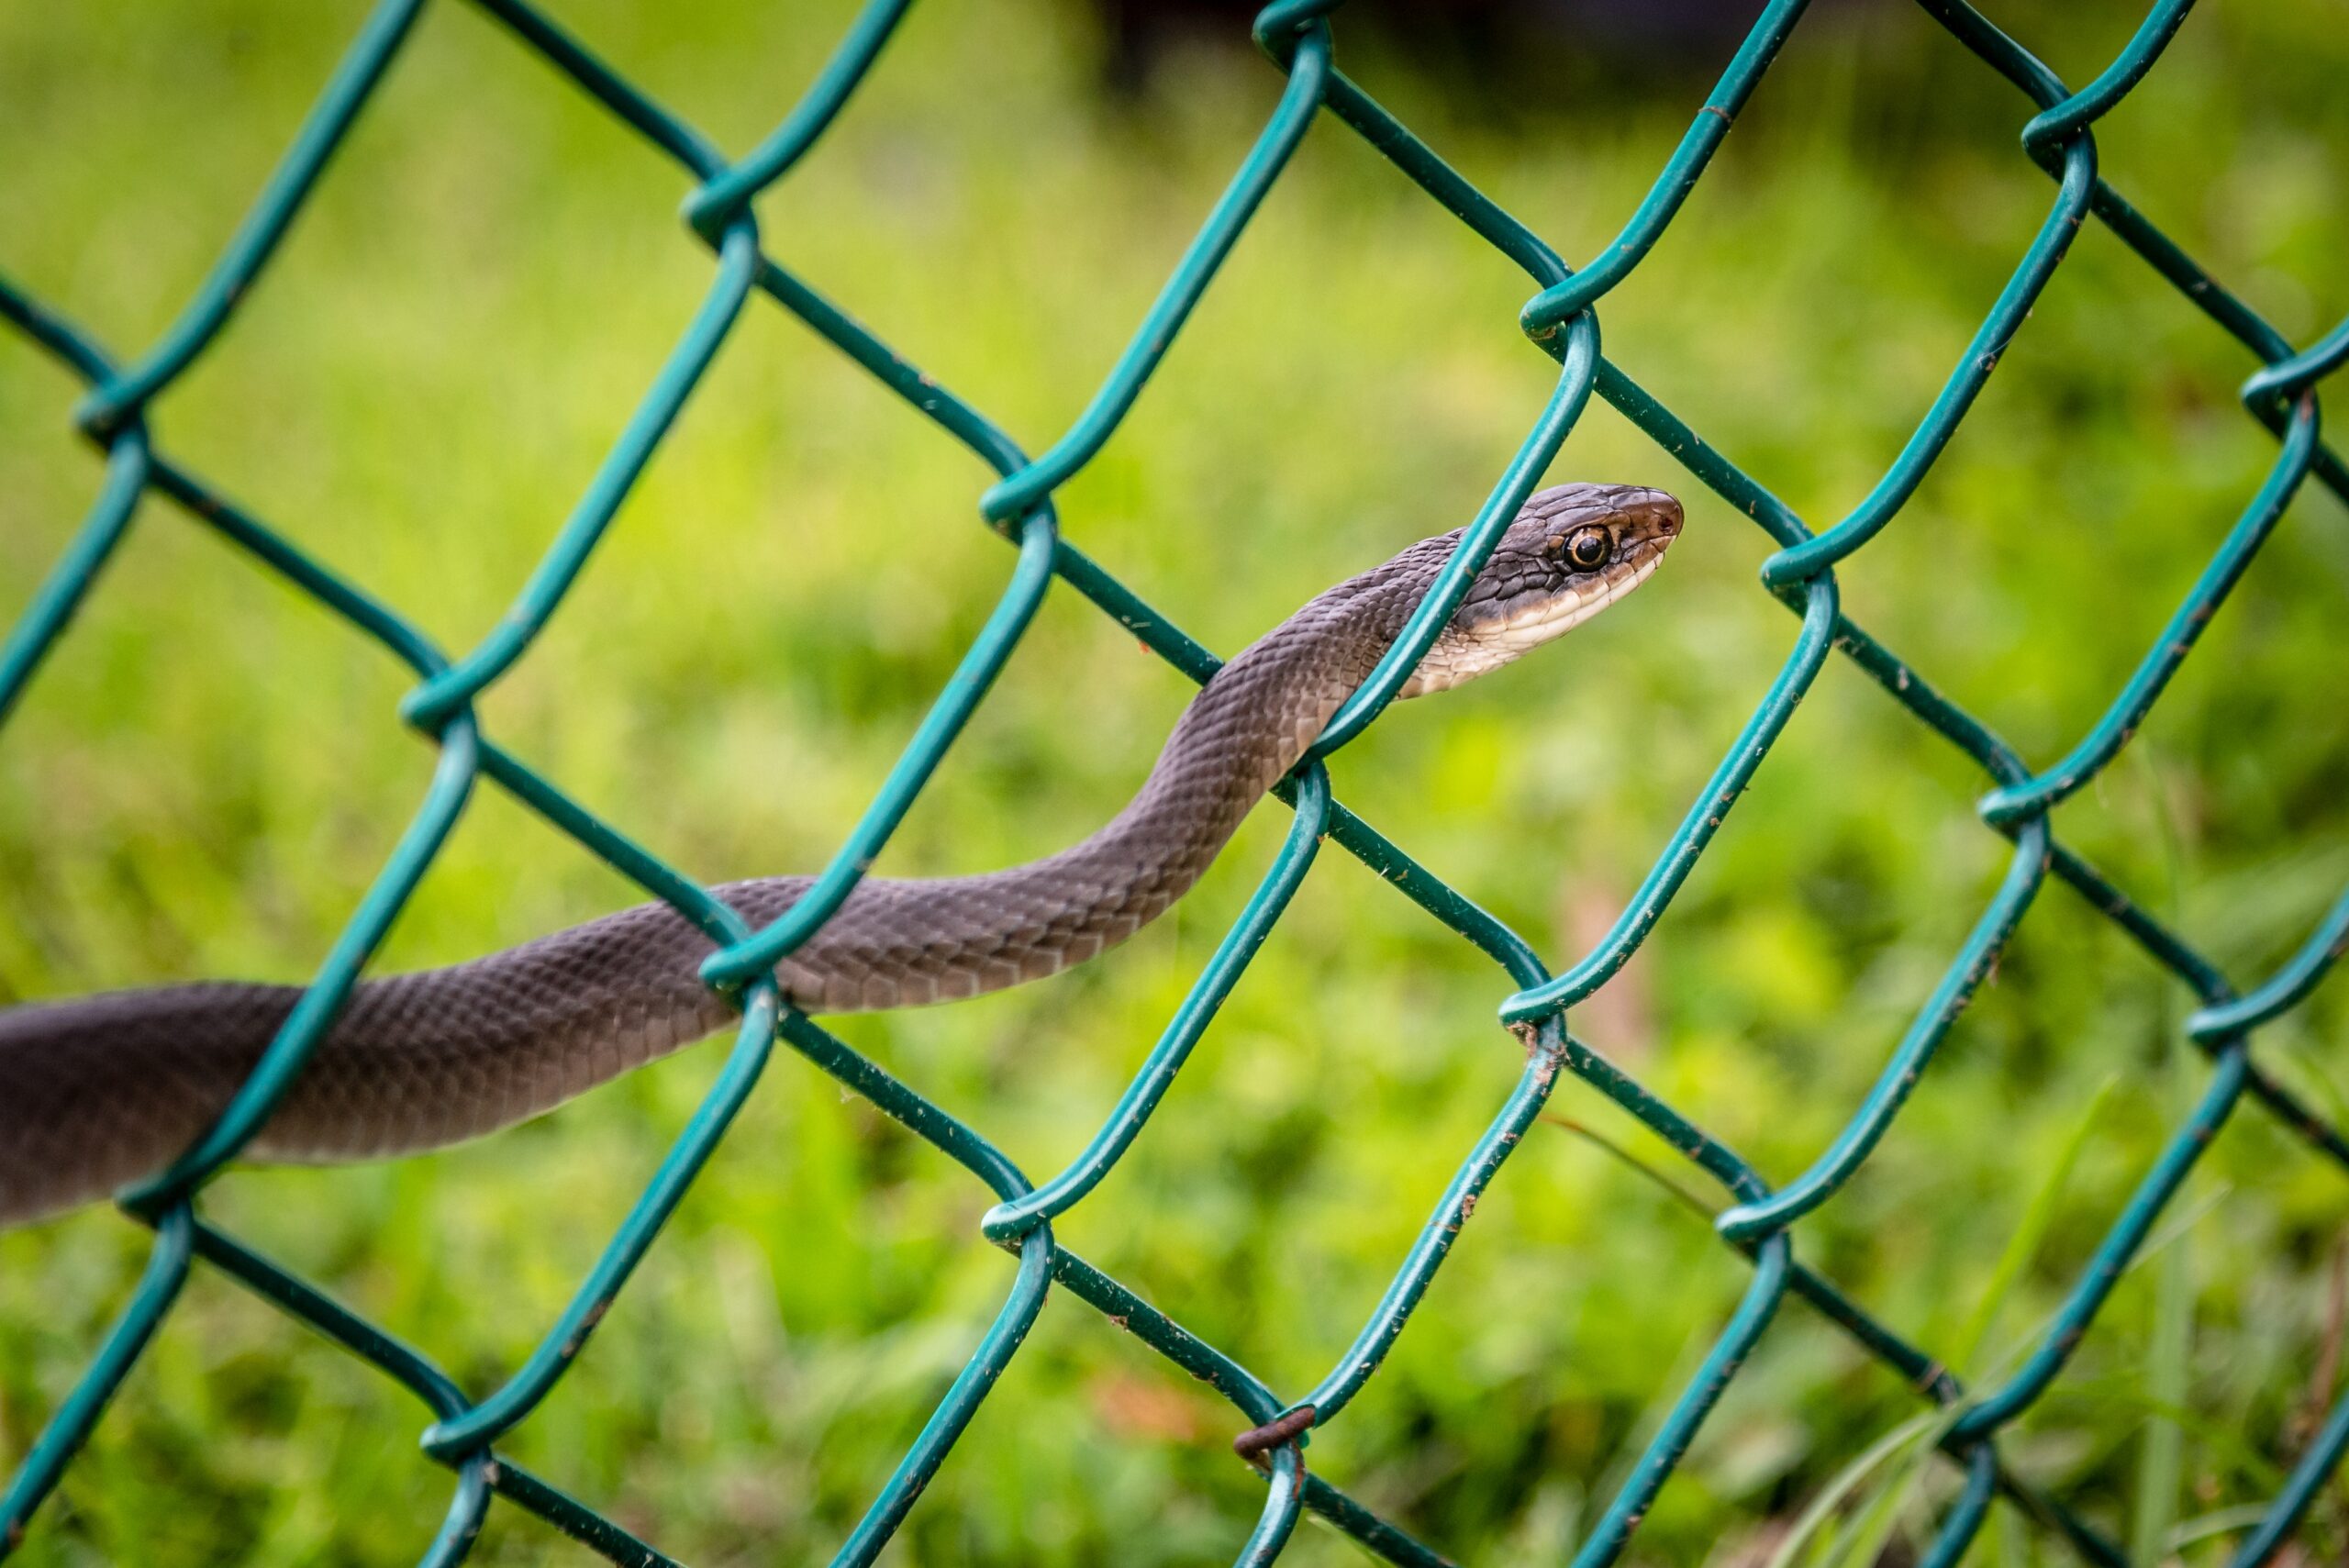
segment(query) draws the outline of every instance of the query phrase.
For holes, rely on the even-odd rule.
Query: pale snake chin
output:
[[[1099,831],[1058,854],[989,874],[927,880],[867,879],[775,973],[787,998],[810,1014],[885,1009],[962,999],[1052,974],[1124,941],[1192,886],[1260,796],[1291,769],[1391,644],[1458,544],[1459,530],[1427,539],[1319,595],[1223,666],[1187,706],[1138,795]],[[709,940],[664,905],[651,903],[451,967],[361,984],[248,1151],[259,1159],[321,1162],[384,1156],[450,1144],[516,1122],[728,1026],[735,1013],[696,976]],[[111,993],[0,1011],[0,1226],[95,1200],[165,1168],[215,1121],[292,1010],[299,986],[207,982]],[[1521,510],[1401,695],[1444,689],[1504,664],[1594,616],[1649,577],[1682,526],[1681,506],[1666,493],[1641,487],[1569,484],[1536,494]],[[756,926],[771,921],[804,895],[811,878],[780,875],[715,889]]]

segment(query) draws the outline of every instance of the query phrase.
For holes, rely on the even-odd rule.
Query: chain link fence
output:
[[[11,709],[154,493],[406,662],[418,680],[400,714],[439,753],[426,797],[292,1016],[219,1123],[168,1172],[122,1199],[154,1233],[144,1277],[78,1385],[50,1417],[0,1504],[0,1551],[17,1546],[201,1259],[411,1390],[430,1416],[421,1446],[456,1478],[446,1518],[421,1561],[460,1562],[500,1496],[619,1563],[665,1564],[672,1559],[497,1450],[574,1362],[765,1068],[777,1040],[966,1168],[998,1198],[981,1229],[1017,1259],[1000,1311],[833,1561],[873,1562],[1014,1357],[1055,1283],[1230,1400],[1266,1498],[1235,1561],[1272,1562],[1308,1508],[1386,1562],[1432,1566],[1447,1560],[1307,1467],[1307,1442],[1374,1378],[1478,1200],[1567,1072],[1637,1116],[1729,1194],[1716,1229],[1753,1268],[1746,1292],[1582,1547],[1578,1566],[1614,1562],[1787,1296],[1804,1300],[1940,1411],[1932,1434],[1960,1482],[1920,1562],[1936,1568],[1962,1558],[1999,1496],[2089,1563],[2123,1563],[2121,1549],[2001,1460],[2000,1433],[2051,1387],[2197,1160],[2246,1099],[2325,1158],[2349,1167],[2349,1140],[2262,1068],[2254,1032],[2306,997],[2349,944],[2349,895],[2334,905],[2280,970],[2244,990],[2054,837],[2050,813],[2119,755],[2304,482],[2349,500],[2349,469],[2321,439],[2315,384],[2349,359],[2349,321],[2298,351],[2100,179],[2091,127],[2155,66],[2192,0],[2159,0],[2110,67],[2077,93],[1963,0],[1918,3],[2029,104],[2021,148],[2057,184],[2043,223],[1899,456],[1851,513],[1817,532],[1600,353],[1598,305],[1664,234],[1807,6],[1769,3],[1620,236],[1580,271],[1478,191],[1333,65],[1330,0],[1277,0],[1257,17],[1255,39],[1287,79],[1275,111],[1088,407],[1037,457],[763,250],[751,202],[806,156],[872,68],[912,0],[870,0],[807,93],[749,155],[734,161],[523,0],[475,0],[550,66],[682,167],[692,186],[683,217],[717,258],[710,289],[582,498],[494,631],[453,659],[364,588],[332,573],[153,443],[144,417],[231,320],[417,24],[423,0],[381,0],[224,253],[161,340],[125,363],[72,322],[0,277],[0,315],[89,384],[73,422],[106,455],[105,481],[86,519],[0,650],[0,718]],[[1762,583],[1801,623],[1782,669],[1609,932],[1564,972],[1333,799],[1321,759],[1362,731],[1393,696],[1450,607],[1435,601],[1278,792],[1296,817],[1282,851],[1113,1112],[1073,1165],[1037,1183],[963,1122],[780,1001],[769,971],[834,913],[905,816],[1058,577],[1196,682],[1219,660],[1061,536],[1052,496],[1116,429],[1302,139],[1326,110],[1535,281],[1519,326],[1561,369],[1555,387],[1461,543],[1453,599],[1540,478],[1595,391],[1775,542]],[[1001,475],[978,509],[1017,552],[996,607],[812,893],[784,917],[759,930],[485,735],[473,700],[529,652],[754,292],[794,314]],[[198,1216],[196,1194],[268,1118],[484,777],[697,924],[714,947],[702,973],[741,1003],[742,1025],[718,1082],[536,1351],[495,1391],[474,1399],[429,1360]],[[1526,1067],[1457,1172],[1353,1343],[1317,1386],[1286,1396],[1054,1240],[1052,1219],[1082,1201],[1129,1148],[1328,840],[1355,856],[1497,964]],[[2084,222],[2103,224],[2256,361],[2242,401],[2280,442],[2274,465],[2124,687],[2069,753],[2037,770],[1842,611],[1833,568],[1892,522],[1957,429]],[[1777,1186],[1567,1031],[1568,1011],[1620,969],[1668,906],[1831,655],[1841,652],[1986,775],[1981,817],[2013,845],[2008,873],[1860,1105],[1807,1171]],[[1889,1129],[1948,1032],[2050,879],[2084,899],[2194,996],[2187,1034],[2210,1060],[2210,1079],[2021,1367],[1997,1387],[1974,1390],[1795,1257],[1793,1223],[1836,1195]],[[2239,1544],[2239,1566],[2274,1558],[2349,1443],[2344,1398]]]

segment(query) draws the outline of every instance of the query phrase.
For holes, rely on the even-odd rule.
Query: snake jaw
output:
[[[1683,524],[1679,502],[1660,490],[1569,484],[1542,493],[1528,500],[1459,609],[1398,695],[1407,698],[1453,687],[1508,663],[1584,623],[1628,595],[1653,574]],[[1608,562],[1590,571],[1575,571],[1563,561],[1561,545],[1576,531],[1606,528],[1613,544]]]

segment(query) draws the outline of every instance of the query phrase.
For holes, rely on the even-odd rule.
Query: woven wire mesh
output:
[[[2245,1098],[2331,1161],[2349,1167],[2349,1141],[2254,1059],[2253,1032],[2304,999],[2349,945],[2346,894],[2277,972],[2245,990],[2054,837],[2049,813],[2119,755],[2305,480],[2349,501],[2349,469],[2320,438],[2316,383],[2349,358],[2349,321],[2299,352],[2101,180],[2091,128],[2155,65],[2192,0],[2161,0],[2106,71],[2077,94],[1966,4],[1920,0],[1923,9],[2032,105],[2021,147],[2059,187],[2035,238],[1898,459],[1850,514],[1817,533],[1599,352],[1597,305],[1663,235],[1805,9],[1804,0],[1768,5],[1620,235],[1580,271],[1487,199],[1333,65],[1329,0],[1280,0],[1257,17],[1255,39],[1287,77],[1278,106],[1089,406],[1037,458],[765,252],[749,204],[806,155],[868,73],[912,0],[870,0],[807,93],[753,151],[736,161],[521,0],[476,2],[559,72],[683,167],[695,184],[684,217],[718,257],[708,294],[562,529],[491,636],[451,659],[394,608],[325,567],[153,444],[143,415],[227,326],[413,31],[423,0],[382,0],[354,40],[225,254],[158,344],[126,365],[66,318],[0,278],[0,314],[90,384],[74,421],[106,456],[99,498],[0,651],[0,717],[4,719],[154,492],[405,661],[419,680],[400,712],[439,754],[424,801],[291,1018],[217,1125],[169,1171],[122,1199],[155,1233],[144,1277],[77,1386],[52,1415],[0,1503],[0,1551],[16,1546],[201,1259],[410,1389],[431,1414],[422,1447],[457,1477],[448,1513],[423,1562],[461,1561],[500,1496],[618,1562],[666,1563],[666,1556],[495,1448],[564,1375],[782,1042],[971,1171],[999,1199],[982,1229],[1019,1260],[998,1315],[834,1561],[872,1562],[1009,1364],[1055,1282],[1231,1401],[1267,1495],[1237,1562],[1274,1561],[1308,1508],[1388,1562],[1431,1565],[1444,1559],[1305,1465],[1306,1443],[1374,1378],[1483,1192],[1567,1072],[1625,1107],[1729,1193],[1717,1229],[1753,1266],[1743,1296],[1584,1543],[1578,1564],[1616,1561],[1787,1295],[1802,1298],[1941,1412],[1932,1438],[1963,1478],[1922,1562],[1957,1562],[1999,1494],[2089,1562],[2123,1562],[2121,1549],[2002,1461],[1999,1434],[2049,1389],[2204,1150]],[[1561,368],[1556,385],[1411,628],[1278,793],[1297,814],[1284,848],[1110,1117],[1067,1170],[1035,1183],[974,1129],[783,1002],[768,973],[841,906],[954,741],[1057,576],[1197,682],[1219,661],[1060,536],[1052,496],[1115,430],[1318,114],[1326,110],[1536,281],[1520,326]],[[979,510],[1018,550],[998,605],[854,828],[804,902],[760,931],[484,734],[473,701],[529,651],[753,292],[797,317],[1000,474]],[[740,1002],[743,1023],[718,1082],[537,1351],[496,1391],[476,1400],[430,1361],[197,1215],[197,1190],[253,1136],[313,1049],[484,776],[698,925],[714,945],[703,975]],[[1321,759],[1362,731],[1392,697],[1596,391],[1776,544],[1762,581],[1801,621],[1782,669],[1621,915],[1596,948],[1553,976],[1528,944],[1332,799]],[[1082,1201],[1127,1151],[1328,840],[1355,856],[1497,963],[1511,989],[1499,1011],[1527,1048],[1524,1071],[1454,1175],[1355,1341],[1319,1385],[1286,1398],[1054,1240],[1052,1220]],[[2061,761],[2038,771],[1841,611],[1833,567],[1892,522],[1957,428],[2082,224],[2093,216],[2257,360],[2242,401],[2281,443],[2273,467],[2104,716]],[[1981,817],[2013,845],[2008,873],[1860,1105],[1809,1170],[1775,1188],[1730,1150],[1566,1031],[1567,1012],[1620,969],[1669,905],[1831,653],[1841,652],[1987,776]],[[2022,1364],[1995,1389],[1973,1390],[1794,1256],[1793,1222],[1831,1198],[1867,1159],[2049,878],[2068,886],[2194,996],[2186,1034],[2210,1058],[2210,1079]],[[2349,1444],[2344,1398],[2240,1543],[2239,1565],[2275,1556]]]

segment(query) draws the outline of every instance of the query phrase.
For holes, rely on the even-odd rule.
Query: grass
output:
[[[472,11],[428,17],[279,261],[217,348],[155,415],[173,450],[454,648],[498,617],[692,310],[708,264],[675,222],[672,173]],[[974,521],[986,476],[779,313],[755,304],[543,641],[485,700],[507,744],[676,863],[710,880],[820,864],[861,808],[998,591],[1009,563]],[[0,988],[16,998],[210,974],[306,973],[371,877],[422,788],[429,754],[399,728],[400,673],[184,519],[152,508],[6,735],[0,771]],[[918,1428],[1006,1288],[1006,1265],[975,1237],[985,1197],[960,1173],[788,1059],[779,1063],[518,1457],[684,1558],[707,1564],[827,1555]],[[1350,138],[1324,126],[1273,196],[1127,426],[1063,495],[1070,536],[1212,647],[1227,652],[1330,582],[1471,512],[1529,424],[1552,378],[1513,327],[1522,280]],[[1605,305],[1609,351],[1817,526],[1855,502],[1891,459],[2043,213],[2052,188],[2014,150],[2020,103],[1919,17],[1891,4],[1823,13],[1800,33],[1666,241]],[[1157,98],[1128,112],[1101,106],[1074,14],[939,0],[894,45],[821,150],[762,207],[775,250],[941,378],[1041,449],[1089,395],[1262,118],[1277,82],[1259,62],[1177,61]],[[1486,962],[1326,855],[1135,1151],[1060,1234],[1280,1389],[1326,1372],[1518,1069]],[[1842,572],[1847,607],[2038,762],[2093,720],[2274,454],[2232,401],[2245,356],[2101,231],[2090,228],[1899,521]],[[2004,866],[1970,806],[1983,782],[1840,661],[1822,677],[1634,967],[1576,1025],[1775,1179],[1828,1142],[1980,908]],[[1747,1278],[1706,1225],[1615,1151],[1544,1128],[1481,1206],[1408,1334],[1312,1455],[1316,1468],[1463,1561],[1556,1559],[1602,1508]],[[1340,796],[1531,939],[1554,965],[1578,953],[1624,900],[1785,657],[1793,623],[1753,584],[1766,543],[1605,407],[1568,441],[1556,475],[1673,484],[1691,502],[1670,568],[1568,644],[1441,700],[1397,708],[1334,768]],[[1802,1224],[1801,1255],[1935,1350],[1997,1345],[2044,1320],[2178,1115],[2176,992],[2065,891],[2051,887],[1886,1143],[1844,1195]],[[186,297],[290,133],[361,11],[221,0],[139,16],[20,7],[0,15],[0,267],[126,351],[151,339]],[[2193,1564],[2222,1559],[2197,1521],[2263,1499],[2288,1462],[2324,1319],[2340,1172],[2247,1110],[2179,1200],[2187,1228],[2124,1284],[2055,1390],[2006,1442],[2017,1470]],[[2061,811],[2066,839],[2249,981],[2274,967],[2349,875],[2349,745],[2335,693],[2349,518],[2304,495],[2120,766]],[[410,1559],[445,1502],[446,1475],[413,1451],[419,1416],[368,1371],[202,1273],[40,1523],[23,1561],[395,1562]],[[707,1084],[707,1049],[481,1145],[386,1166],[250,1171],[216,1188],[209,1211],[485,1389],[523,1355],[587,1265]],[[1242,1538],[1259,1485],[1229,1458],[1230,1411],[1059,1298],[914,1516],[898,1562],[1211,1562]],[[2349,312],[2339,1],[2204,9],[2099,136],[2107,175],[2299,342]],[[1176,914],[1107,962],[954,1009],[847,1020],[841,1033],[974,1122],[1032,1173],[1080,1148],[1239,906],[1286,826],[1267,809]],[[1058,848],[1116,810],[1186,699],[1181,679],[1058,593],[884,861],[900,875],[983,870]],[[1790,1304],[1665,1489],[1634,1553],[1640,1562],[1742,1562],[1914,1418],[1915,1396]],[[1681,83],[1499,110],[1446,98],[1340,28],[1341,52],[1372,89],[1571,258],[1611,236],[1702,93]],[[726,144],[770,128],[847,21],[842,1],[691,12],[574,0],[561,14]],[[395,931],[386,967],[471,956],[630,898],[615,876],[485,791]],[[137,1266],[142,1237],[106,1213],[0,1236],[0,1452],[13,1459],[78,1373]],[[96,471],[64,430],[75,388],[29,348],[0,337],[0,606],[18,604],[94,494]],[[2001,7],[1998,15],[2076,81],[2128,34],[2132,7]],[[2263,1051],[2336,1103],[2339,985],[2263,1035]],[[493,1563],[576,1556],[528,1517],[500,1509],[477,1551]],[[1553,1108],[1676,1174],[1673,1153],[1578,1087]],[[1308,1529],[1286,1561],[1355,1560]],[[2343,1546],[2329,1496],[2310,1545]]]

